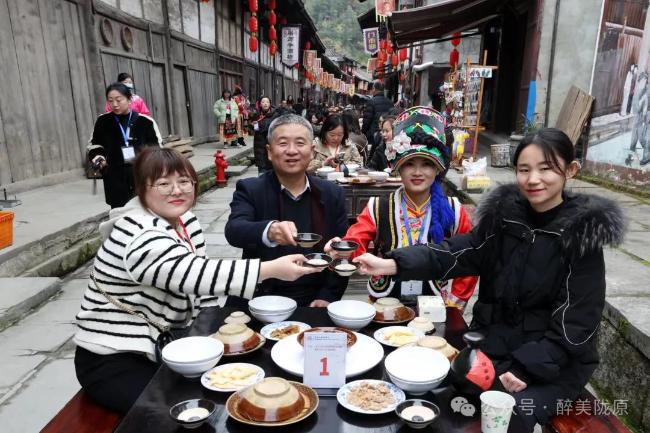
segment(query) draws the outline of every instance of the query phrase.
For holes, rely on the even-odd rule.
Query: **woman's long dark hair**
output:
[[[321,130],[319,134],[319,138],[322,144],[326,145],[326,133],[335,129],[340,126],[343,128],[344,133],[342,143],[345,143],[348,138],[349,132],[346,124],[343,119],[340,115],[329,115],[325,120],[322,126]]]
[[[563,174],[565,173],[565,167],[575,159],[575,150],[573,144],[568,136],[562,131],[556,128],[543,128],[534,133],[532,133],[525,136],[518,146],[513,157],[513,165],[516,167],[521,152],[529,145],[534,144],[540,147],[547,162],[553,170]],[[560,159],[562,160],[563,164],[561,164]]]
[[[117,91],[127,98],[127,99],[131,99],[132,98],[132,94],[131,89],[124,84],[119,82],[116,82],[111,84],[107,87],[105,93],[107,99],[108,97],[109,92],[113,91],[113,90]]]

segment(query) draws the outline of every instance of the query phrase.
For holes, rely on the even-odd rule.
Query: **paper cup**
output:
[[[487,391],[480,394],[481,406],[481,433],[507,433],[509,423],[516,401],[510,394],[498,391]]]

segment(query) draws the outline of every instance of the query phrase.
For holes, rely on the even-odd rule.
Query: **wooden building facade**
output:
[[[0,111],[0,187],[16,190],[43,176],[80,173],[85,159],[85,151],[96,117],[104,111],[106,86],[116,80],[118,73],[127,72],[133,75],[136,91],[146,101],[163,135],[191,136],[196,143],[215,140],[217,133],[212,107],[225,88],[232,91],[235,85],[240,85],[253,103],[262,94],[268,94],[276,105],[289,95],[298,96],[301,88],[298,70],[282,65],[280,49],[274,58],[269,55],[267,34],[268,24],[260,18],[260,48],[254,53],[248,49],[248,2],[243,0],[0,0]],[[324,48],[300,0],[278,2],[277,14],[292,24],[302,24],[304,41],[308,40],[322,52]],[[260,1],[261,17],[264,5]]]

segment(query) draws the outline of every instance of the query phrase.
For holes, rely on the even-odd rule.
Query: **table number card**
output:
[[[304,333],[304,370],[303,383],[314,388],[339,388],[345,384],[345,360],[347,349],[347,337],[346,333],[332,332],[325,333],[321,332]]]

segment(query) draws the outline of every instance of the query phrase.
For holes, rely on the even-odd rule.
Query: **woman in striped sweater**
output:
[[[108,221],[99,226],[104,241],[96,256],[90,281],[84,295],[77,321],[75,366],[78,380],[86,392],[99,404],[122,413],[128,411],[157,369],[155,343],[160,334],[157,325],[173,328],[185,328],[202,305],[223,305],[228,295],[249,299],[254,296],[257,283],[268,278],[293,280],[316,270],[301,265],[306,259],[301,255],[292,255],[262,263],[258,260],[218,260],[205,258],[205,242],[198,219],[189,211],[195,202],[198,191],[197,176],[191,164],[175,150],[147,147],[137,158],[134,167],[137,196],[124,207],[112,210]]]

